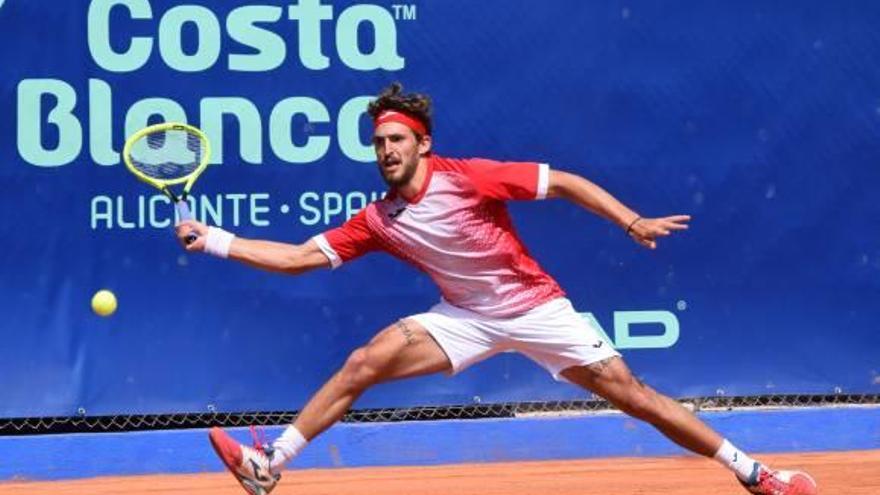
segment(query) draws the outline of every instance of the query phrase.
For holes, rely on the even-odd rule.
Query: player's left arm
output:
[[[659,237],[668,236],[674,231],[687,229],[691,217],[687,215],[676,215],[654,218],[643,217],[625,205],[601,187],[582,177],[571,173],[550,169],[547,190],[547,198],[564,198],[588,210],[613,222],[619,226],[636,242],[650,249],[655,249]]]

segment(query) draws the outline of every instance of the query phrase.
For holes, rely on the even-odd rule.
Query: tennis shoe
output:
[[[272,448],[267,445],[261,445],[255,442],[254,447],[239,444],[222,429],[214,426],[209,433],[210,441],[215,451],[227,468],[235,477],[249,495],[267,495],[274,489],[280,478],[280,474],[271,473],[270,464],[274,452]]]
[[[771,471],[756,461],[752,475],[746,481],[738,480],[751,494],[766,495],[818,495],[818,488],[816,482],[807,472],[788,470]]]

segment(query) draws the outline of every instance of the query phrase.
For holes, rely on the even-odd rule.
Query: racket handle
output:
[[[193,220],[194,217],[189,209],[187,202],[184,200],[180,200],[174,204],[180,220]],[[198,236],[193,230],[186,235],[185,239],[185,243],[188,245],[193,243],[198,237]]]

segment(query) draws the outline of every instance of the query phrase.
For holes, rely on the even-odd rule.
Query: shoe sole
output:
[[[812,476],[805,472],[799,471],[796,475],[791,478],[793,479],[799,476],[805,478],[809,481],[810,485],[809,491],[805,491],[801,490],[801,495],[818,495],[818,485],[815,480]]]

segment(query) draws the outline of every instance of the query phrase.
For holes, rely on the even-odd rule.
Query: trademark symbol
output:
[[[417,16],[417,9],[415,4],[392,4],[391,7],[393,11],[395,20],[400,20],[409,21],[416,20]]]

